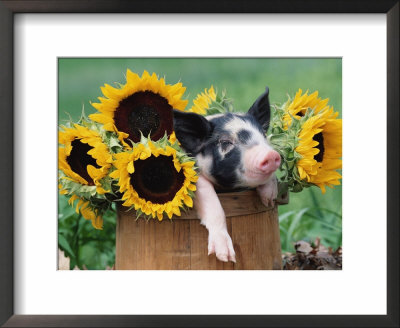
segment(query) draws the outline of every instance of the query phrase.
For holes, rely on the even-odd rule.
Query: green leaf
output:
[[[341,232],[341,227],[338,227],[333,225],[326,222],[321,219],[321,216],[316,216],[310,213],[305,214],[312,220],[314,220],[319,223],[338,232]]]
[[[60,248],[64,251],[68,253],[69,256],[75,258],[75,255],[67,240],[62,234],[58,234],[58,242],[59,248]]]
[[[291,241],[293,242],[295,241],[293,237],[294,232],[298,224],[302,218],[305,213],[310,209],[308,208],[304,208],[298,212],[295,216],[288,230],[287,246],[286,244],[287,249],[291,248],[290,247],[290,243]]]
[[[122,148],[121,144],[120,144],[118,139],[116,138],[110,138],[109,143],[109,147],[111,148],[115,147]]]
[[[288,212],[287,212],[279,216],[279,223],[281,223],[289,217],[295,213],[297,212],[293,210]]]

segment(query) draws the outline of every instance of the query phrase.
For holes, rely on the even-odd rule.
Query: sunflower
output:
[[[81,185],[96,186],[96,190],[99,194],[103,194],[107,191],[102,187],[101,180],[107,175],[112,163],[112,157],[106,145],[102,142],[102,138],[97,131],[92,130],[85,126],[74,124],[73,127],[62,127],[62,131],[59,132],[59,168],[65,175],[64,179],[70,180]]]
[[[118,179],[119,192],[123,193],[122,200],[124,201],[123,206],[135,208],[138,217],[143,214],[147,217],[157,218],[162,221],[164,212],[171,219],[173,214],[180,216],[181,214],[180,210],[185,204],[188,208],[193,206],[193,193],[196,189],[195,184],[197,177],[194,167],[194,160],[181,151],[177,143],[172,144],[164,138],[157,142],[153,142],[143,137],[141,143],[135,144],[132,150],[116,154],[114,164],[116,170],[109,175],[113,178]]]
[[[193,102],[193,106],[187,111],[203,115],[223,114],[229,112],[233,112],[233,101],[227,97],[225,89],[220,92],[216,91],[212,85],[208,90],[206,89],[201,93],[197,95]]]
[[[93,209],[90,205],[90,201],[84,200],[86,199],[81,198],[76,195],[72,195],[68,202],[71,206],[74,206],[74,202],[78,199],[79,200],[76,207],[76,214],[80,212],[83,217],[87,220],[91,220],[92,226],[96,229],[101,230],[103,226],[103,221],[102,217],[98,212],[97,210]]]
[[[336,171],[342,168],[342,120],[337,118],[340,113],[334,112],[333,107],[328,106],[328,99],[321,100],[318,96],[318,92],[308,95],[307,91],[303,96],[301,88],[293,100],[289,100],[280,107],[275,105],[274,115],[271,120],[269,140],[275,149],[280,153],[282,160],[280,170],[281,175],[280,182],[282,193],[288,190],[298,192],[305,188],[316,184],[324,194],[327,186],[340,185],[341,174]]]
[[[216,100],[216,94],[214,89],[212,85],[208,90],[204,88],[204,92],[197,95],[195,99],[193,101],[193,106],[187,111],[192,112],[202,115],[206,115],[209,108],[212,102]]]
[[[315,114],[316,114],[322,111],[332,109],[327,105],[330,98],[322,99],[318,97],[318,90],[309,95],[307,90],[302,96],[302,89],[299,89],[295,96],[293,100],[289,100],[284,105],[286,112],[283,119],[287,126],[291,124],[292,117],[299,119],[304,116],[306,112],[309,108],[313,110]]]
[[[169,137],[173,132],[173,109],[184,110],[188,101],[181,99],[186,89],[180,82],[173,85],[166,84],[164,78],[158,79],[155,73],[151,75],[146,71],[140,76],[128,69],[126,75],[126,84],[115,88],[107,84],[100,88],[105,97],[99,97],[100,103],[92,103],[92,106],[97,109],[100,113],[90,114],[89,118],[96,122],[104,124],[104,130],[116,132],[120,141],[127,147],[128,147],[124,139],[128,138],[135,142],[139,142],[141,135],[149,136],[153,140],[161,139],[166,132]]]
[[[333,109],[328,109],[320,112],[319,114],[311,116],[309,119],[305,121],[298,136],[299,142],[295,150],[301,157],[297,163],[297,167],[300,179],[316,185],[321,188],[322,192],[325,193],[325,186],[339,185],[341,176],[336,170],[341,169],[342,165],[341,157],[342,155],[342,119],[337,119],[338,113],[333,113]]]

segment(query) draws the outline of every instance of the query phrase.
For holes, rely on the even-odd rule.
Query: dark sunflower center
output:
[[[132,131],[141,131],[146,138],[151,132],[157,131],[160,125],[160,117],[156,109],[145,105],[142,107],[138,107],[133,111],[131,111],[129,118],[129,126]]]
[[[152,156],[144,160],[139,160],[135,162],[135,172],[130,177],[131,184],[141,198],[156,204],[162,204],[172,200],[184,183],[184,177],[183,170],[177,172],[172,161],[172,157],[161,155],[157,157]]]
[[[87,181],[89,185],[94,185],[93,179],[89,175],[87,171],[87,165],[92,165],[97,168],[101,168],[97,164],[95,159],[86,153],[94,148],[87,144],[83,143],[78,139],[76,139],[71,142],[72,149],[70,154],[67,158],[67,161],[73,172],[78,174]]]
[[[140,131],[146,138],[150,133],[150,138],[153,140],[157,140],[163,137],[166,131],[169,136],[173,130],[173,114],[172,107],[164,97],[150,91],[140,91],[142,92],[137,92],[120,101],[119,105],[114,114],[114,119],[117,129],[128,134],[130,139],[136,142],[140,141]]]
[[[314,158],[316,161],[321,163],[323,161],[324,151],[325,149],[324,144],[324,140],[322,132],[318,133],[319,134],[314,135],[313,140],[319,142],[319,144],[315,147],[320,150],[318,154],[314,155]]]

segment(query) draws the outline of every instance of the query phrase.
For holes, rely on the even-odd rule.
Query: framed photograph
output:
[[[0,61],[2,65],[0,100],[3,116],[0,141],[6,153],[1,158],[1,198],[3,213],[0,223],[0,255],[4,263],[0,275],[0,323],[5,326],[141,326],[145,325],[210,326],[361,326],[399,326],[398,261],[398,121],[399,104],[398,87],[399,1],[375,1],[357,2],[317,1],[305,3],[288,1],[210,3],[195,3],[151,1],[95,1],[88,3],[64,1],[0,1]],[[343,247],[343,267],[336,271],[264,270],[276,269],[281,255],[276,253],[277,260],[260,261],[250,245],[247,254],[244,245],[234,264],[223,266],[208,260],[209,270],[203,270],[181,252],[172,268],[146,261],[132,263],[124,260],[123,252],[138,248],[132,233],[125,236],[117,229],[121,241],[115,263],[113,254],[98,256],[95,243],[83,248],[69,235],[67,199],[58,199],[57,126],[70,115],[75,122],[83,106],[87,114],[96,114],[96,98],[113,91],[107,86],[100,91],[99,86],[116,82],[123,88],[136,72],[143,83],[148,70],[164,76],[166,83],[187,83],[190,103],[203,91],[208,96],[225,88],[242,110],[247,110],[268,85],[270,103],[283,103],[301,88],[319,92],[343,117],[343,192],[327,193],[325,200],[343,206],[343,216],[336,234],[321,238]],[[98,228],[102,223],[111,236],[115,227],[106,215],[101,219],[81,220]],[[61,248],[74,259],[63,271],[58,260],[60,237],[63,244]],[[265,228],[271,233],[262,248],[274,248],[274,231],[280,236],[277,216],[276,225]],[[241,232],[228,224],[229,235],[240,244]],[[67,153],[66,162],[72,171],[78,172],[79,160],[73,165],[73,155]],[[164,241],[158,252],[171,253],[177,246]],[[195,232],[197,225],[182,220],[182,231]],[[137,189],[144,198],[151,185]],[[135,115],[136,124],[141,124],[140,107]],[[159,196],[151,192],[149,197],[159,204]],[[286,257],[287,266],[296,268],[295,262]],[[244,263],[253,255],[256,260],[246,267]],[[146,182],[131,180],[131,184],[144,186]],[[86,229],[82,223],[74,226],[76,231]],[[314,213],[314,220],[322,220],[322,213]],[[280,221],[280,229],[294,230]],[[93,116],[102,124],[107,123],[103,117]],[[307,199],[296,202],[307,208]],[[284,244],[291,248],[293,240],[287,239]],[[151,85],[160,83],[155,74]],[[89,229],[88,238],[98,238]],[[119,225],[125,224],[120,210]],[[161,187],[158,178],[155,193]],[[153,213],[161,220],[163,213]],[[242,209],[234,208],[232,216]],[[138,93],[134,97],[150,97]],[[114,266],[118,270],[102,270]]]
[[[342,58],[97,58],[58,58],[58,87],[60,139],[59,166],[60,171],[59,222],[58,227],[60,248],[64,251],[62,269],[169,270],[215,270],[326,269],[341,270],[341,226],[342,198],[340,176],[342,145],[341,111]],[[310,131],[315,139],[321,137],[318,161],[325,169],[319,169],[319,174],[308,167],[303,166],[320,186],[312,188],[306,183],[296,179],[290,166],[294,141],[289,133],[281,143],[285,131]],[[213,236],[212,219],[205,216],[210,232],[199,223],[193,204],[200,208],[217,208],[209,197],[190,193],[203,174],[217,183],[214,201],[219,201],[224,212],[226,227],[225,236],[232,246],[216,239],[209,241],[208,236]],[[143,151],[143,155],[133,159],[134,172],[130,176],[131,183],[121,188],[128,176],[122,167],[114,178],[108,162],[95,163],[88,150],[102,156],[114,154],[116,161]],[[117,139],[113,131],[105,131],[107,120],[134,142],[133,153],[123,148],[123,141]],[[304,116],[301,126],[293,124],[290,129],[281,130],[282,119],[288,119],[287,109]],[[319,123],[305,116],[307,105],[328,111]],[[96,98],[105,93],[119,105],[112,108],[112,119],[104,110],[105,102],[97,103]],[[279,194],[277,211],[267,200],[263,202],[259,196],[270,192]],[[178,171],[167,161],[175,156],[186,163],[187,171]],[[97,165],[99,176],[90,176],[82,162]],[[307,255],[295,255],[295,244],[302,239]],[[166,154],[162,137],[166,130],[169,141],[171,154]],[[204,138],[209,143],[203,155],[195,149]],[[92,146],[79,141],[86,132],[93,136]],[[198,159],[178,157],[184,148]],[[317,254],[308,254],[313,242],[319,243]],[[196,162],[202,173],[198,174],[188,169]],[[289,189],[294,191],[289,202],[283,199]],[[209,137],[201,135],[207,128],[214,131]],[[297,213],[304,213],[300,224],[296,224]],[[76,214],[76,208],[85,204],[85,208]],[[314,143],[309,137],[302,145]],[[181,145],[174,145],[175,134]],[[210,255],[207,248],[217,247]],[[204,121],[201,117],[210,117],[210,122]],[[149,137],[153,148],[147,148]],[[109,92],[125,92],[121,96]],[[120,81],[116,90],[113,81]],[[98,89],[99,80],[105,86]],[[317,130],[317,126],[324,126],[323,131]],[[274,184],[277,176],[279,188]],[[282,253],[286,257],[282,266]],[[143,148],[152,152],[145,154]],[[208,158],[208,167],[203,158]]]

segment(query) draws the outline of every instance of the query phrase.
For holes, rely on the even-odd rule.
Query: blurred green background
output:
[[[101,96],[100,86],[117,82],[125,84],[125,73],[127,68],[141,75],[145,69],[150,73],[155,72],[158,76],[165,77],[167,83],[172,84],[181,81],[187,89],[184,97],[189,100],[188,108],[197,94],[212,85],[219,90],[225,89],[229,97],[234,100],[234,107],[239,111],[246,111],[264,90],[267,85],[270,89],[270,103],[284,103],[287,99],[287,95],[293,96],[299,88],[312,92],[318,90],[320,97],[330,99],[329,103],[341,116],[342,98],[342,59],[332,58],[289,59],[251,58],[246,59],[194,58],[185,59],[181,58],[60,58],[58,62],[58,97],[59,125],[71,117],[75,122],[79,118],[83,107],[87,115],[96,111],[89,102],[97,102],[97,97]],[[339,186],[334,189],[327,188],[327,192],[323,195],[318,187],[311,187],[299,193],[291,193],[289,205],[279,206],[282,252],[294,252],[293,243],[299,240],[314,241],[317,237],[321,238],[321,243],[328,247],[336,248],[341,245],[342,235],[342,188]],[[113,265],[115,253],[115,213],[108,213],[105,218],[104,231],[95,231],[89,222],[78,216],[68,204],[65,196],[59,196],[59,245],[71,259],[71,268],[75,267],[93,269],[101,269]]]

